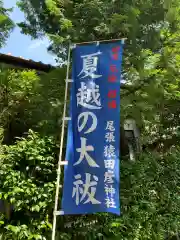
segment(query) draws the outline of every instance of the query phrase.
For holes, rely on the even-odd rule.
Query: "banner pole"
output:
[[[65,165],[62,160],[63,145],[64,139],[65,122],[66,118],[67,99],[68,93],[68,81],[70,65],[70,58],[71,48],[71,44],[69,44],[68,51],[67,67],[66,76],[65,92],[64,101],[64,107],[63,112],[62,125],[61,134],[60,147],[59,158],[58,162],[57,177],[56,188],[55,201],[53,217],[53,223],[52,236],[52,240],[55,240],[56,227],[57,213],[58,204],[59,194],[60,183],[61,171],[61,165]]]
[[[93,43],[98,43],[96,42],[103,43],[101,42],[106,43],[112,42],[121,41],[119,40],[123,41],[127,40],[127,38],[119,38],[121,39],[116,39],[102,40],[90,41],[86,42],[74,43],[77,45],[81,45]]]

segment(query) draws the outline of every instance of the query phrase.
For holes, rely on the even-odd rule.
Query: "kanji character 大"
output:
[[[89,165],[89,166],[94,167],[99,167],[99,166],[88,153],[88,152],[92,152],[94,151],[94,147],[91,145],[86,145],[87,141],[87,139],[82,137],[80,138],[81,142],[81,147],[76,149],[76,151],[80,153],[80,155],[79,159],[75,164],[74,162],[74,166],[78,165],[84,160],[82,159],[86,159]]]

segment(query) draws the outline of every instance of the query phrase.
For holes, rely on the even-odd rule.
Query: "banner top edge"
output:
[[[91,41],[85,42],[73,43],[70,45],[74,46],[79,45],[83,45],[95,43],[98,45],[101,43],[107,43],[121,41],[122,45],[123,44],[126,42],[124,41],[128,39],[126,38],[121,38],[119,39],[115,39],[103,40]]]

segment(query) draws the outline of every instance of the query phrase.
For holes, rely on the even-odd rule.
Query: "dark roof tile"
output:
[[[22,58],[9,55],[3,54],[0,53],[0,63],[3,63],[17,67],[31,69],[38,70],[36,71],[48,72],[55,68],[55,67],[49,64],[45,64],[41,62],[36,62],[32,60],[27,60]]]

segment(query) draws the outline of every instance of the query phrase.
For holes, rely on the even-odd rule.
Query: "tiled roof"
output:
[[[43,62],[36,62],[32,60],[22,59],[24,58],[12,56],[9,54],[1,54],[0,52],[0,63],[4,63],[9,65],[11,66],[23,68],[32,69],[43,72],[48,72],[53,69],[56,68],[51,65],[42,63]]]

